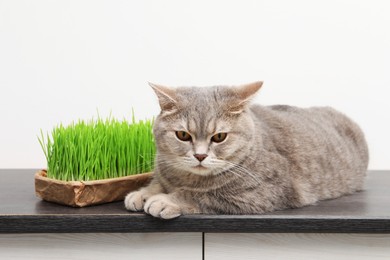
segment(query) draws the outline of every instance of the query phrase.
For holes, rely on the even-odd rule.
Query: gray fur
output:
[[[154,178],[150,186],[128,195],[125,200],[126,209],[137,211],[143,211],[157,217],[172,218],[184,214],[199,213],[222,214],[258,214],[288,208],[295,208],[313,204],[320,200],[336,198],[362,189],[368,163],[368,150],[364,135],[356,123],[341,113],[329,107],[301,108],[283,105],[271,106],[250,105],[249,101],[261,86],[261,81],[236,88],[230,87],[180,88],[176,89],[153,85],[160,102],[162,111],[155,121],[154,130],[157,147],[157,152]],[[176,136],[174,131],[187,131],[193,138],[192,142],[182,142]],[[210,142],[211,136],[219,132],[228,132],[226,140],[220,143]],[[201,163],[194,158],[195,153],[204,153],[209,156]],[[198,164],[203,164],[206,168],[199,169]]]

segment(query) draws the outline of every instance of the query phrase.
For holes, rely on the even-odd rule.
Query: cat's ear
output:
[[[149,84],[155,92],[158,98],[160,106],[162,111],[171,111],[175,109],[177,101],[176,100],[176,96],[175,89],[168,87],[151,83],[149,81]]]
[[[258,82],[254,82],[249,84],[242,85],[234,88],[234,93],[237,100],[236,102],[233,102],[229,108],[229,112],[233,114],[240,114],[246,107],[250,102],[255,95],[259,90],[263,84],[263,82],[259,81]]]

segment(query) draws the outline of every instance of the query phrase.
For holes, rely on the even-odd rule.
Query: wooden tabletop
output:
[[[13,170],[0,169],[0,233],[15,233],[104,232],[232,232],[244,233],[249,232],[265,233],[274,232],[320,232],[343,233],[390,233],[390,171],[369,171],[365,190],[339,199],[323,201],[314,206],[310,206],[298,209],[290,209],[262,215],[194,215],[182,216],[173,220],[159,220],[141,213],[131,213],[125,210],[123,202],[108,203],[108,204],[83,208],[73,208],[43,201],[35,197],[34,186],[34,169]]]

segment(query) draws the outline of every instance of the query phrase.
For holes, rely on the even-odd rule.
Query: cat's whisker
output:
[[[241,165],[235,163],[229,162],[226,163],[232,167],[225,171],[233,174],[238,177],[242,179],[247,179],[249,175],[249,178],[250,176],[252,180],[259,184],[261,184],[261,180],[259,180],[259,176],[257,176],[249,170],[244,167]],[[223,175],[223,174],[224,173],[220,174]]]

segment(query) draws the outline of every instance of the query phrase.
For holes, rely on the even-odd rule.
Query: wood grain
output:
[[[319,260],[338,259],[342,260],[349,259],[359,260],[364,259],[390,259],[390,234],[318,234],[314,233],[310,234],[271,234],[267,233],[259,234],[244,234],[237,233],[233,234],[205,234],[205,253],[206,259],[220,260],[239,259],[244,259],[249,260],[253,259],[294,260],[312,259]]]
[[[14,260],[21,259],[43,260],[62,259],[78,259],[83,260],[92,259],[96,260],[119,259],[170,259],[194,259],[198,260],[202,259],[202,233],[177,233],[131,234],[111,233],[69,234],[66,233],[62,234],[0,234],[0,259],[10,259]]]

